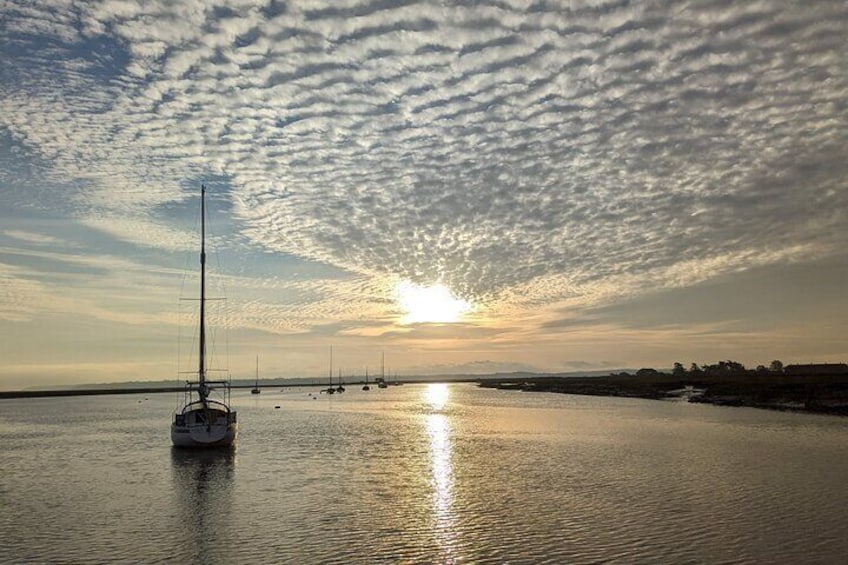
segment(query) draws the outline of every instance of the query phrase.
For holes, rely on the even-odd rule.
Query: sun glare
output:
[[[430,383],[425,390],[425,399],[432,409],[439,410],[444,408],[449,398],[449,389],[446,383]]]
[[[399,305],[406,313],[401,322],[408,324],[419,323],[451,323],[459,321],[463,314],[471,311],[471,305],[467,302],[453,296],[447,287],[441,284],[429,286],[421,286],[408,282],[402,282],[397,287],[397,293]]]

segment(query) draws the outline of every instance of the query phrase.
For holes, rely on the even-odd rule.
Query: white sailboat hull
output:
[[[176,447],[223,447],[230,446],[235,442],[237,435],[237,424],[216,424],[209,426],[205,425],[179,426],[172,424],[171,429],[171,436],[172,444]]]
[[[230,410],[226,404],[213,401],[197,401],[186,406],[180,413],[176,414],[171,426],[171,434],[172,444],[176,447],[223,447],[232,445],[236,439],[238,429],[236,412]]]

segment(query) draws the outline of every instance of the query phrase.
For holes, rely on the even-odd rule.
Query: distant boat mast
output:
[[[258,388],[259,366],[259,358],[257,353],[256,358],[256,368],[255,385],[251,391],[252,394],[259,394],[261,391],[259,387]]]

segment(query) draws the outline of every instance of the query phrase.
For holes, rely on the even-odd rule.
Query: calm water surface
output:
[[[74,563],[133,562],[240,563],[844,563],[848,552],[848,419],[668,402],[496,391],[463,384],[406,385],[363,392],[352,386],[342,395],[310,397],[317,389],[264,389],[262,394],[235,393],[241,431],[236,450],[214,453],[173,451],[169,442],[170,416],[179,399],[170,394],[0,400],[0,562]]]

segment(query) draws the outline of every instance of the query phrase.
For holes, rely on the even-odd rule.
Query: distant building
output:
[[[844,363],[826,363],[822,364],[800,364],[788,365],[784,367],[784,373],[788,375],[799,376],[834,375],[841,375],[848,374],[848,364]]]

